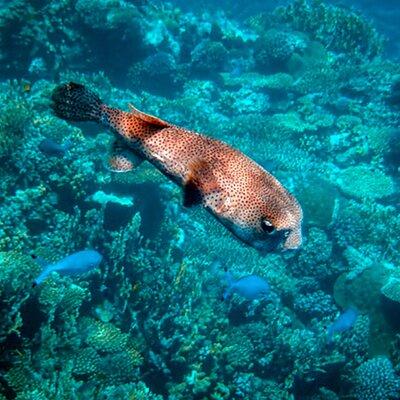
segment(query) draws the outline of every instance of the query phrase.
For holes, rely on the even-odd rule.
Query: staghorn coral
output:
[[[367,359],[370,346],[369,342],[371,331],[370,327],[371,323],[370,318],[366,315],[359,315],[353,327],[345,332],[341,333],[340,340],[334,342],[339,350],[348,360],[347,366],[345,369],[344,375],[353,370],[353,367],[362,363]]]
[[[334,283],[333,281],[346,267],[333,261],[333,243],[329,239],[327,235],[323,230],[313,227],[308,231],[308,239],[303,248],[303,250],[299,255],[296,262],[292,263],[290,267],[294,276],[301,278],[304,277],[312,277],[319,282],[320,287]]]

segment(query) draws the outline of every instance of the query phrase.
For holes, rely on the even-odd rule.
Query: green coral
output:
[[[0,330],[0,343],[11,333],[19,334],[21,328],[23,324],[21,313],[21,307],[27,300],[30,294],[33,280],[40,272],[41,268],[28,256],[13,252],[0,252],[0,313],[1,317]]]
[[[95,349],[90,347],[87,347],[78,351],[74,358],[73,364],[74,366],[73,371],[75,375],[81,376],[92,375],[99,371],[100,367],[101,359]]]
[[[31,109],[22,89],[23,84],[15,81],[4,84],[1,85],[1,90],[4,91],[2,102],[2,111],[0,117],[0,160],[2,160],[1,165],[4,166],[4,162],[15,152],[17,152],[20,145],[21,145],[28,122],[32,116]]]
[[[308,33],[313,40],[317,40],[324,44],[331,52],[344,53],[356,60],[370,60],[382,53],[383,45],[383,40],[371,24],[358,14],[347,9],[325,4],[319,0],[315,0],[310,2],[306,0],[295,0],[294,2],[285,7],[280,7],[275,10],[275,16],[277,20],[289,24],[293,29]]]
[[[134,22],[141,15],[135,5],[125,1],[106,0],[100,1],[77,0],[75,7],[77,12],[88,26],[103,29],[109,29],[109,30],[128,26]]]
[[[71,283],[71,281],[60,277],[55,273],[54,275],[54,279],[49,278],[41,285],[40,292],[38,299],[42,310],[48,315],[52,317],[57,313],[63,315],[67,319],[71,319],[72,316],[78,317],[79,313],[79,309],[84,301],[89,301],[91,296],[89,290],[76,284]]]
[[[44,392],[39,389],[30,390],[29,391],[25,391],[21,393],[19,393],[15,399],[16,400],[48,400],[48,396]]]
[[[364,199],[379,199],[383,197],[389,196],[394,193],[394,185],[392,179],[381,171],[376,169],[375,170],[366,165],[358,165],[356,166],[349,167],[341,171],[337,180],[337,184],[341,191],[348,195],[361,200]]]
[[[299,114],[294,112],[293,112],[283,114],[279,113],[275,114],[274,115],[271,120],[275,128],[279,129],[282,134],[291,135],[297,135],[304,132],[309,131],[314,131],[318,128],[313,124],[309,123],[303,120]]]
[[[109,386],[102,390],[101,394],[105,400],[124,400],[128,399],[137,400],[162,400],[163,397],[152,392],[142,381],[138,383],[130,383],[122,385],[114,386]]]
[[[257,39],[255,46],[254,57],[257,66],[262,70],[279,66],[282,68],[296,50],[304,48],[305,44],[301,38],[292,33],[280,31],[273,29],[267,31]]]
[[[191,61],[194,69],[203,72],[207,71],[207,72],[219,70],[223,65],[228,53],[226,49],[222,43],[215,41],[208,40],[200,43],[194,48],[191,54]]]
[[[11,386],[14,390],[18,391],[22,391],[29,387],[36,389],[32,385],[33,374],[30,369],[21,365],[17,365],[10,368],[5,375],[6,380],[9,386]]]
[[[123,350],[126,346],[128,341],[128,335],[121,332],[121,330],[112,324],[94,320],[90,318],[83,318],[81,321],[82,330],[86,333],[86,343],[98,351],[105,352],[115,352]]]
[[[137,368],[141,365],[142,361],[142,357],[133,347],[129,348],[129,345],[126,350],[108,355],[103,358],[101,364],[102,364],[101,369],[102,373],[106,376],[106,381],[113,384],[118,383],[122,383],[129,382],[133,380],[137,377]]]
[[[268,89],[280,91],[289,90],[293,84],[293,80],[292,76],[286,73],[278,73],[269,75],[265,75],[254,72],[242,73],[238,78],[229,73],[222,73],[220,74],[222,78],[224,85],[231,87],[235,87],[246,86],[255,89]]]

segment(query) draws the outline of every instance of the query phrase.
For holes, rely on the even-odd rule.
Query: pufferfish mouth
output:
[[[298,228],[287,231],[285,231],[289,233],[286,233],[284,241],[282,244],[283,250],[295,250],[299,248],[301,246],[302,242],[302,236],[301,227],[298,227]]]
[[[287,231],[275,231],[275,233],[271,235],[265,236],[265,234],[258,234],[256,238],[254,236],[246,239],[242,237],[241,239],[247,242],[251,246],[256,249],[262,254],[264,254],[278,250],[282,251],[286,250],[285,247],[285,236],[287,236]]]

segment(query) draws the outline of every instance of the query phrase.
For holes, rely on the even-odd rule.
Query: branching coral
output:
[[[397,398],[400,391],[400,379],[395,373],[392,365],[389,359],[385,357],[377,357],[363,363],[356,371],[356,377],[357,381],[355,389],[355,393],[358,400],[368,400],[383,399],[388,400]]]
[[[31,283],[41,269],[30,257],[16,252],[0,252],[0,303],[2,319],[0,333],[0,341],[3,341],[10,333],[19,334],[23,322],[21,314],[21,307],[26,302],[30,295]]]
[[[16,81],[1,84],[2,95],[1,93],[3,106],[0,118],[0,160],[2,160],[2,165],[13,153],[18,151],[23,141],[25,132],[28,122],[32,116],[32,111],[28,101],[22,90],[22,84]]]

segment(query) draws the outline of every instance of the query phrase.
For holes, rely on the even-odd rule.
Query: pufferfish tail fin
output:
[[[102,117],[104,112],[102,108],[103,103],[99,97],[95,93],[88,89],[83,85],[72,82],[60,85],[53,91],[52,98],[53,103],[52,108],[55,114],[60,118],[71,121],[90,121],[101,122]]]

